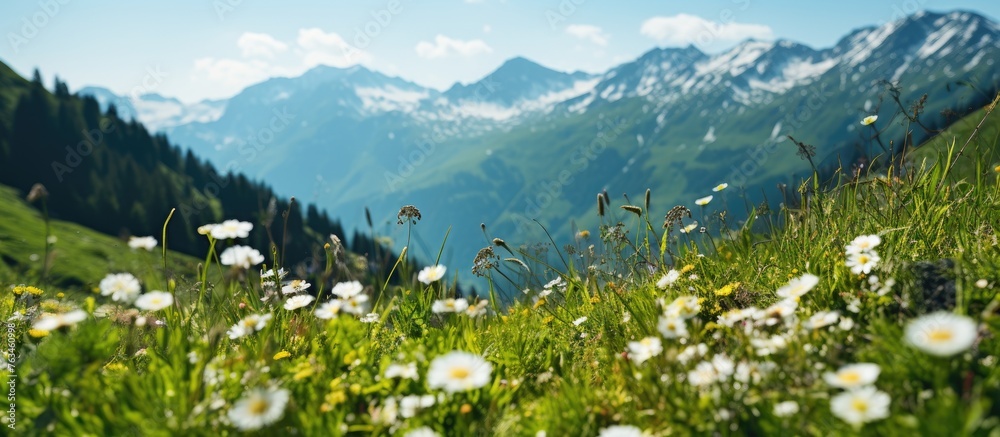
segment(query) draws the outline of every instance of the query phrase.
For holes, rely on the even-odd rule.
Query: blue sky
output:
[[[439,89],[481,78],[511,57],[521,55],[554,69],[598,72],[634,58],[655,47],[694,45],[707,52],[720,51],[745,38],[794,40],[817,48],[828,47],[852,29],[885,23],[921,9],[940,11],[963,9],[975,11],[995,20],[1000,19],[1000,3],[993,0],[923,0],[810,2],[783,0],[642,1],[556,0],[414,0],[349,1],[179,0],[174,1],[36,0],[0,3],[1,60],[25,76],[38,66],[47,80],[57,73],[75,90],[85,85],[102,85],[122,94],[138,89],[192,101],[231,96],[246,86],[273,76],[295,76],[318,64],[341,66],[357,64]]]

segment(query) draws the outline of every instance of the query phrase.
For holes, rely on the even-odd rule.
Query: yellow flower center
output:
[[[863,400],[859,399],[854,399],[852,402],[852,408],[857,411],[863,413],[867,411],[868,407],[867,403]]]
[[[464,367],[456,367],[451,369],[450,376],[455,379],[464,379],[470,376],[471,372],[470,370]]]
[[[856,372],[845,372],[847,373],[842,373],[839,377],[840,380],[846,383],[853,384],[858,383],[861,379],[860,375]]]
[[[931,341],[938,342],[942,342],[950,340],[953,338],[953,334],[951,331],[938,329],[940,330],[934,330],[929,333],[928,337]]]
[[[261,415],[265,413],[268,409],[269,405],[266,399],[256,399],[251,402],[249,406],[249,410],[252,414],[257,415]]]

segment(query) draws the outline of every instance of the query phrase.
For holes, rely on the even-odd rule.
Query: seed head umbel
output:
[[[411,205],[402,206],[397,215],[398,223],[400,226],[406,222],[410,222],[415,225],[422,217],[420,211],[415,206]]]
[[[479,251],[474,259],[472,270],[473,274],[481,277],[486,275],[489,270],[495,268],[497,265],[496,261],[498,258],[494,251],[492,246],[487,246]]]
[[[681,224],[681,220],[686,216],[689,220],[692,216],[690,209],[682,205],[678,205],[671,208],[665,216],[665,219],[663,227],[665,229],[671,229]]]

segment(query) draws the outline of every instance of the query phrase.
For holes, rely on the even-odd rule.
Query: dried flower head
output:
[[[48,197],[48,192],[44,185],[37,183],[32,186],[26,198],[29,203],[33,203],[37,200],[42,199]]]
[[[496,261],[498,257],[495,253],[492,246],[487,246],[479,251],[474,259],[472,270],[473,274],[481,277],[486,275],[488,270],[495,268],[497,265]]]
[[[642,212],[642,208],[632,205],[622,205],[620,208],[637,215],[637,216],[641,216]]]
[[[401,207],[397,215],[398,223],[400,225],[404,224],[404,222],[409,221],[415,225],[422,217],[420,211],[415,206],[411,205],[406,205]]]
[[[684,206],[678,205],[669,210],[665,217],[663,228],[668,229],[672,229],[676,226],[680,225],[682,220],[685,216],[690,219],[692,216],[690,209]]]

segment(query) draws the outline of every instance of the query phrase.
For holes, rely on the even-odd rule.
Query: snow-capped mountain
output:
[[[105,88],[89,86],[80,89],[76,93],[94,97],[104,110],[111,105],[115,105],[117,111],[120,116],[127,119],[135,119],[142,122],[148,129],[157,131],[180,125],[197,122],[207,122],[217,120],[225,110],[226,104],[225,100],[207,100],[192,104],[186,104],[174,98],[170,98],[154,93],[142,94],[134,97],[118,95]]]

